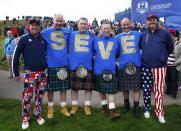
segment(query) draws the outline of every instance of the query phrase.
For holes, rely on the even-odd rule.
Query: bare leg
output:
[[[54,93],[52,91],[48,91],[47,94],[48,99],[48,103],[54,102],[53,101],[54,97]]]
[[[78,90],[71,90],[71,93],[72,105],[78,105]]]
[[[109,108],[110,109],[115,109],[115,97],[113,93],[113,95],[111,94],[108,95]]]
[[[133,93],[133,101],[138,102],[139,102],[140,96],[140,91],[138,90],[134,90]]]
[[[61,91],[60,94],[61,106],[61,107],[66,106],[66,91]]]
[[[123,112],[126,113],[130,110],[129,95],[129,91],[123,91],[124,103],[124,105]]]
[[[129,99],[129,91],[123,91],[123,95],[124,99]]]
[[[74,114],[72,115],[76,114],[77,110],[78,112],[78,105],[77,107],[78,103],[78,90],[71,90],[71,94],[72,104],[72,108],[70,112],[70,114]]]
[[[85,105],[89,105],[87,106],[91,105],[92,91],[85,90]]]

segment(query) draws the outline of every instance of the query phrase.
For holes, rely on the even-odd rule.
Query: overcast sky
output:
[[[117,11],[122,11],[131,6],[131,0],[3,0],[3,2],[1,2],[0,13],[0,20],[5,19],[5,16],[9,16],[11,20],[14,16],[16,18],[19,16],[24,16],[28,15],[35,16],[51,16],[51,17],[56,13],[61,13],[65,16],[65,20],[76,20],[83,16],[88,18],[90,22],[91,21],[95,18],[96,18],[100,21],[102,19],[106,18],[114,20],[114,13],[119,12]]]

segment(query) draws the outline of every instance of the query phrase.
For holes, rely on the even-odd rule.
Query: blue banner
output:
[[[177,16],[181,15],[181,0],[132,0],[131,7],[131,17],[132,21],[136,22],[145,23],[146,19],[146,16],[151,13],[155,14],[160,17]]]
[[[166,28],[169,28],[171,25],[173,29],[177,30],[181,30],[181,16],[170,16],[166,18],[166,24],[165,22]]]

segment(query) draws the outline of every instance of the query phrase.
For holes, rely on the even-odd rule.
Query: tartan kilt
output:
[[[77,77],[76,72],[77,71],[70,71],[70,77],[71,89],[76,90],[87,90],[92,91],[95,87],[93,75],[93,72],[92,71],[88,71],[87,69],[87,76],[85,78],[81,78]]]
[[[118,71],[118,90],[121,91],[137,90],[140,90],[141,88],[141,69],[139,68],[137,68],[136,73],[134,75],[130,75],[126,74],[126,73],[125,69],[122,69]]]
[[[47,91],[65,91],[70,89],[70,82],[69,78],[70,76],[68,75],[67,79],[63,80],[59,80],[57,76],[57,70],[58,72],[59,68],[48,68],[48,78],[47,85],[45,89]]]
[[[116,75],[113,75],[112,80],[110,81],[106,81],[104,80],[102,75],[95,75],[95,90],[102,93],[114,94],[117,93],[117,79]]]

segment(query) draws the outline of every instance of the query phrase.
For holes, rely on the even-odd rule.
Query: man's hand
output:
[[[15,41],[15,45],[18,45],[19,39],[16,39]]]
[[[20,76],[19,76],[13,78],[16,80],[14,81],[19,82],[21,78]]]

